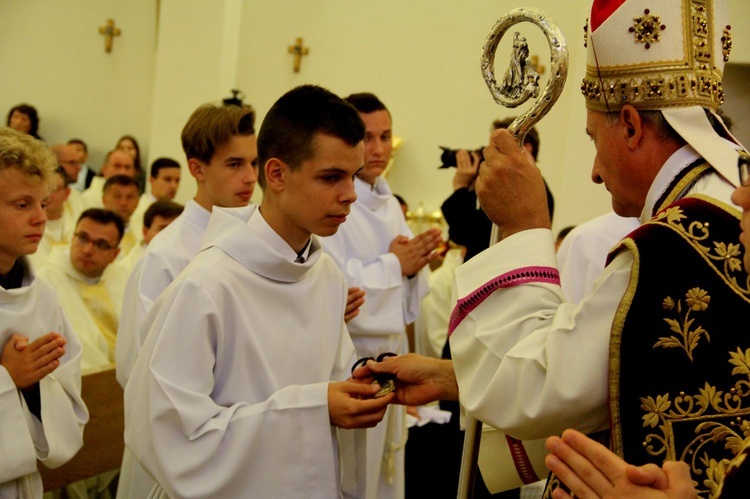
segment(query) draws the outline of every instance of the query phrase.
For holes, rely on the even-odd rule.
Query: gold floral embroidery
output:
[[[730,461],[728,459],[724,459],[717,461],[714,459],[710,459],[706,471],[706,478],[703,482],[703,485],[708,492],[710,497],[716,497],[721,489],[724,477],[726,473],[726,469]]]
[[[742,249],[739,241],[733,242],[713,241],[713,248],[707,246],[709,237],[709,224],[698,221],[692,221],[686,228],[682,222],[687,218],[680,206],[671,206],[657,214],[651,223],[665,224],[675,229],[689,241],[708,261],[712,262],[716,269],[723,274],[728,283],[743,295],[750,295],[750,274],[743,271],[742,258]]]
[[[725,471],[731,460],[711,458],[706,446],[718,445],[736,455],[743,449],[750,434],[750,362],[750,349],[744,350],[739,349],[729,353],[728,363],[733,367],[732,376],[740,376],[731,389],[725,392],[707,383],[696,394],[690,395],[682,392],[674,398],[669,394],[641,397],[641,408],[645,413],[642,417],[644,428],[650,428],[655,431],[646,435],[643,441],[644,448],[651,456],[660,456],[665,460],[683,460],[689,464],[694,477],[704,476],[701,484],[696,484],[702,497],[713,497],[720,488]],[[686,424],[692,429],[693,437],[682,449],[675,448],[675,427]]]
[[[742,444],[740,449],[731,461],[726,468],[726,473],[722,477],[715,494],[712,491],[712,497],[716,497],[721,495],[724,479],[729,475],[733,473],[740,473],[739,469],[742,464],[747,458],[750,451],[750,439],[746,439]]]
[[[663,300],[663,308],[668,311],[676,310],[679,320],[668,318],[662,319],[670,326],[670,330],[680,335],[681,339],[674,335],[667,337],[660,337],[653,347],[674,348],[681,347],[685,352],[692,363],[693,359],[693,350],[697,347],[701,337],[705,336],[707,341],[711,341],[709,334],[701,325],[691,330],[695,319],[690,317],[691,312],[702,312],[707,309],[711,298],[705,290],[696,287],[689,290],[685,296],[686,309],[683,316],[682,300],[677,300],[676,305],[674,300],[668,296]]]

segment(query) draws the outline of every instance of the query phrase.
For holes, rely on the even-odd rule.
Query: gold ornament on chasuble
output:
[[[680,459],[688,463],[701,497],[714,497],[721,485],[726,468],[750,435],[750,335],[740,326],[750,314],[750,278],[742,265],[743,250],[739,242],[739,211],[709,197],[697,196],[683,199],[667,207],[620,244],[611,255],[628,249],[633,255],[634,261],[630,285],[615,317],[610,348],[610,399],[612,449],[627,461],[636,464]]]

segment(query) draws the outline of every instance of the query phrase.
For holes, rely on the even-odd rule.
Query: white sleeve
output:
[[[140,350],[145,340],[148,330],[143,328],[145,318],[154,303],[159,296],[171,283],[179,272],[171,260],[160,252],[147,251],[133,270],[127,282],[123,298],[116,344],[116,374],[119,384],[124,388],[130,376]]]
[[[81,398],[81,377],[80,372],[81,346],[50,290],[50,294],[44,297],[45,303],[39,303],[40,310],[45,308],[55,315],[53,320],[45,323],[51,331],[57,332],[67,339],[66,352],[60,359],[60,365],[51,373],[39,381],[41,408],[41,421],[30,412],[25,402],[6,369],[0,365],[0,440],[3,450],[0,454],[0,483],[4,482],[35,472],[37,459],[52,468],[62,465],[74,456],[82,446],[83,425],[88,421],[88,412]],[[4,347],[7,334],[2,343]]]
[[[324,248],[334,259],[344,274],[349,286],[355,286],[365,290],[365,301],[357,317],[349,322],[349,331],[355,336],[362,334],[369,335],[396,335],[403,334],[405,325],[414,321],[418,316],[422,299],[429,291],[429,268],[425,267],[412,278],[402,276],[401,266],[397,256],[387,251],[366,264],[351,248],[352,244],[345,236],[327,238],[324,241]],[[403,233],[411,237],[411,233],[404,223]]]
[[[551,283],[535,282],[498,288],[471,310],[454,331],[450,341],[461,401],[465,408],[477,418],[517,438],[526,439],[543,438],[571,427],[587,432],[605,429],[608,423],[608,374],[610,330],[615,313],[629,283],[632,257],[624,251],[597,279],[593,292],[576,305],[565,302],[559,286]],[[532,268],[556,267],[551,231],[539,229],[516,234],[486,250],[456,271],[456,291],[460,300],[487,286],[487,275],[507,277]]]

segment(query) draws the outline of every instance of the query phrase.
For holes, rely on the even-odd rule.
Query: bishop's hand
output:
[[[476,191],[481,207],[493,223],[499,227],[502,239],[522,230],[551,227],[547,205],[547,195],[541,173],[526,150],[520,147],[509,131],[500,128],[493,133],[492,140],[484,151],[485,162],[480,165],[479,174],[476,184]]]
[[[453,367],[452,361],[437,359],[410,353],[405,355],[388,357],[379,362],[369,361],[363,366],[356,369],[352,374],[355,379],[366,381],[382,374],[389,374],[395,377],[396,390],[393,402],[406,405],[419,406],[438,400],[458,400],[458,388]]]

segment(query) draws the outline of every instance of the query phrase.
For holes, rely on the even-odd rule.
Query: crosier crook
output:
[[[565,38],[554,20],[539,10],[531,8],[518,8],[509,12],[498,20],[486,39],[481,60],[481,71],[495,102],[505,107],[514,108],[524,103],[530,98],[539,96],[539,76],[529,65],[527,60],[529,53],[525,38],[521,37],[517,31],[514,36],[512,58],[502,84],[498,85],[494,72],[495,53],[501,39],[510,27],[521,22],[529,22],[538,26],[546,36],[550,50],[551,73],[544,90],[531,108],[512,122],[508,129],[522,148],[527,133],[539,120],[547,114],[561,94],[567,77],[569,55]],[[482,423],[466,412],[466,427],[457,498],[466,499],[473,497],[480,443]],[[510,448],[514,453],[514,458],[518,472],[524,479],[529,476],[530,465],[522,460],[526,454],[519,440],[509,439]],[[499,240],[499,231],[497,226],[493,225],[490,241],[491,246]],[[535,475],[531,468],[531,475]]]

